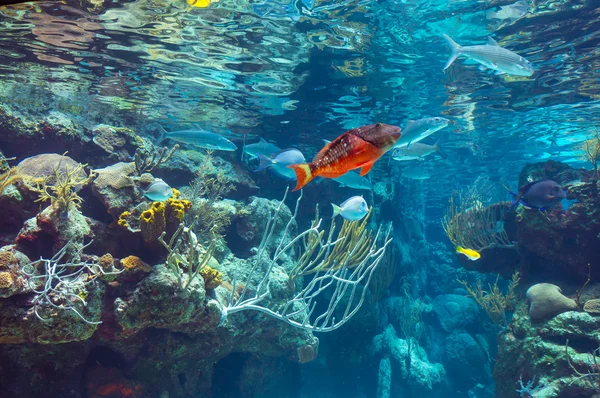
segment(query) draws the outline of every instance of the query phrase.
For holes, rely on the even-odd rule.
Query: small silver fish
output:
[[[443,158],[446,159],[446,157],[440,150],[438,143],[431,145],[420,143],[413,143],[410,147],[396,148],[392,153],[392,159],[398,161],[405,161],[416,160],[421,159],[433,153],[436,153]]]
[[[355,189],[372,190],[372,184],[366,177],[360,176],[357,172],[349,171],[341,176],[333,179],[335,181],[339,183],[343,187],[347,187]]]
[[[342,203],[341,205],[331,204],[333,208],[333,214],[332,218],[339,214],[345,219],[351,221],[355,221],[360,220],[369,212],[369,208],[365,200],[362,196],[353,196]]]
[[[442,117],[433,117],[429,118],[424,118],[417,120],[409,120],[403,131],[401,136],[394,146],[394,148],[405,147],[422,140],[443,128],[444,128],[449,124],[450,120]]]
[[[459,45],[451,39],[447,34],[442,35],[452,50],[452,53],[444,68],[445,71],[461,54],[473,60],[490,69],[496,70],[500,73],[506,73],[510,75],[525,76],[530,76],[534,74],[534,69],[530,62],[516,53],[501,47],[497,43],[493,38],[489,37],[486,45],[464,46]]]
[[[163,140],[168,139],[196,146],[202,148],[211,150],[232,151],[237,150],[237,146],[225,137],[218,134],[199,129],[182,130],[170,132],[165,131],[159,124],[160,135],[159,138],[155,144],[160,144]]]
[[[170,198],[173,194],[172,188],[161,179],[156,179],[154,183],[152,183],[144,193],[144,196],[152,201],[157,202],[161,202],[165,201]]]
[[[497,11],[493,10],[488,10],[486,13],[486,19],[498,19],[502,20],[509,19],[516,19],[521,17],[525,15],[528,11],[528,5],[527,1],[523,0],[519,0],[514,3],[504,6],[500,6],[500,10]]]
[[[257,158],[259,154],[261,154],[268,157],[274,153],[280,152],[282,150],[275,145],[268,142],[262,138],[259,138],[259,142],[257,143],[245,145],[242,151],[247,154],[253,158]]]

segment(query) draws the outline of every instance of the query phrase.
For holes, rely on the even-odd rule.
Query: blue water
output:
[[[521,171],[527,164],[552,160],[577,168],[591,168],[579,146],[593,134],[600,118],[600,7],[596,0],[524,0],[525,11],[498,19],[489,14],[513,5],[514,1],[436,0],[220,0],[205,8],[190,7],[184,0],[70,1],[38,1],[0,7],[0,153],[14,165],[25,158],[47,152],[64,153],[94,169],[133,159],[135,143],[119,157],[93,148],[93,129],[99,124],[130,128],[149,143],[159,137],[157,123],[169,131],[199,128],[220,134],[237,144],[238,152],[214,152],[216,169],[247,180],[221,196],[245,206],[256,196],[280,201],[290,183],[270,173],[252,173],[258,162],[240,158],[243,145],[264,139],[281,148],[299,148],[309,161],[329,141],[352,129],[377,122],[405,127],[409,120],[440,116],[450,120],[449,125],[421,142],[432,145],[438,142],[447,158],[434,154],[409,162],[395,162],[384,155],[368,175],[373,190],[342,188],[330,180],[310,182],[296,219],[300,231],[310,227],[318,206],[326,224],[331,216],[330,203],[341,203],[352,195],[362,195],[374,209],[369,228],[393,224],[394,241],[388,252],[387,286],[364,303],[355,320],[330,333],[319,333],[319,352],[315,359],[304,365],[277,350],[261,352],[261,344],[238,342],[228,356],[203,357],[200,351],[179,364],[168,356],[189,337],[189,330],[149,328],[143,338],[107,343],[98,332],[78,354],[61,347],[49,358],[60,377],[67,373],[70,354],[83,365],[93,359],[145,385],[148,397],[493,397],[498,382],[493,375],[498,330],[471,301],[465,323],[449,332],[442,327],[434,309],[447,294],[464,297],[457,280],[494,282],[497,275],[465,270],[453,255],[454,248],[441,226],[450,198],[484,177],[494,188],[479,201],[484,205],[511,199],[505,187],[518,190]],[[461,56],[444,72],[443,67],[452,52],[442,37],[445,32],[462,46],[483,45],[488,37],[531,62],[536,72],[529,77],[498,75]],[[205,151],[182,143],[183,157],[155,174],[175,188],[186,187],[202,167],[193,153],[203,158]],[[174,381],[148,388],[149,359],[161,357],[144,343],[165,333],[164,369]],[[94,377],[86,373],[52,388],[51,396],[98,396],[81,387]],[[235,225],[223,233],[225,243],[237,257],[248,258],[253,249],[236,234],[245,227]],[[112,229],[115,222],[89,193],[84,194],[83,214]],[[72,125],[76,139],[57,134],[37,140],[48,120]],[[12,221],[2,224],[2,245],[12,245],[22,225]],[[414,344],[412,361],[395,361],[393,344]],[[403,332],[403,320],[417,307],[419,332]],[[22,352],[0,343],[0,356],[17,362]],[[416,169],[427,174],[422,180],[401,177]],[[11,384],[8,397],[28,390],[18,383]],[[51,376],[39,371],[33,385],[47,383]],[[143,260],[159,259],[161,250],[155,248]],[[104,351],[88,354],[91,346],[109,347]],[[267,339],[277,339],[280,329],[271,330]],[[565,210],[577,202],[571,199],[562,203]],[[499,286],[506,290],[508,279],[504,274]],[[285,203],[293,210],[296,193]],[[24,353],[30,344],[18,341]],[[244,327],[256,327],[250,320]]]

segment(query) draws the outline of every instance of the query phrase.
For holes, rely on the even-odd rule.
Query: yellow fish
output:
[[[198,8],[205,8],[209,6],[211,2],[210,0],[186,0],[188,5]]]
[[[460,246],[459,245],[456,249],[456,253],[460,253],[466,256],[469,260],[474,261],[478,260],[481,256],[480,253],[475,250],[469,249],[464,248]]]

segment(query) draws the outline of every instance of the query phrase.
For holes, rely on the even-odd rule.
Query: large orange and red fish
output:
[[[321,149],[311,163],[297,164],[287,166],[295,171],[297,179],[297,184],[294,191],[299,190],[316,177],[329,178],[337,178],[351,170],[361,168],[360,175],[363,176],[369,172],[375,162],[397,142],[401,135],[399,127],[385,124],[378,123],[349,130]]]

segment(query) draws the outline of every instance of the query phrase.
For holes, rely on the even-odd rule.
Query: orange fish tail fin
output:
[[[302,164],[294,164],[287,167],[293,169],[296,174],[297,180],[297,184],[293,191],[296,191],[302,188],[312,180],[317,175],[313,175],[314,167],[311,163],[306,163]]]

